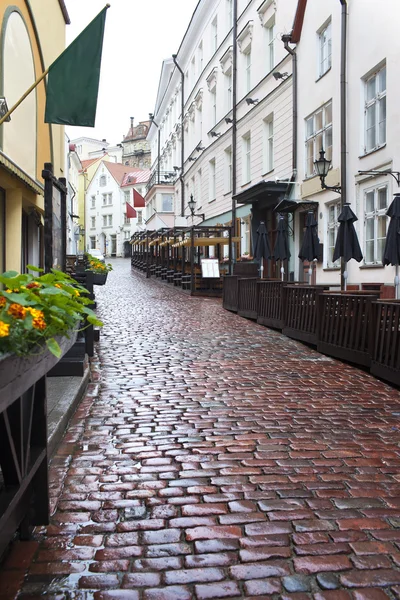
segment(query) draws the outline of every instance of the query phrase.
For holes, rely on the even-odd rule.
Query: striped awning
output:
[[[31,177],[24,171],[19,167],[9,158],[5,154],[0,151],[0,165],[4,167],[8,171],[36,193],[43,196],[44,194],[44,185],[36,181]]]

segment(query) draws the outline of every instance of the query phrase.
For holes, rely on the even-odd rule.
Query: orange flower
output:
[[[62,286],[60,284],[56,283],[55,286],[56,287],[60,289],[62,289]]]
[[[0,308],[4,307],[6,304],[6,298],[4,296],[0,296]]]
[[[29,283],[26,287],[28,288],[26,289],[40,288],[41,286],[42,285],[37,282],[33,282]]]
[[[27,306],[26,311],[30,313],[34,319],[38,319],[36,318],[43,319],[44,317],[44,316],[43,312],[37,309],[32,308]]]
[[[14,304],[11,304],[8,310],[8,314],[18,319],[24,319],[26,315],[26,308],[16,303],[12,303]]]
[[[34,318],[32,323],[33,327],[40,330],[44,330],[46,327],[46,323],[43,318],[39,317],[38,318]]]
[[[2,321],[0,321],[0,337],[7,337],[9,334],[9,324],[7,324]]]

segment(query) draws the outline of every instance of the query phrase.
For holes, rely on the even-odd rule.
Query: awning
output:
[[[213,246],[221,244],[225,245],[229,245],[229,237],[201,237],[193,239],[193,246],[198,247],[209,246]],[[192,240],[189,238],[172,245],[172,247],[190,247],[192,244]],[[237,243],[241,241],[241,237],[232,237],[231,242]]]
[[[268,205],[272,205],[276,203],[282,195],[286,193],[288,186],[287,182],[262,181],[233,196],[237,203],[242,204],[251,204],[263,201]]]
[[[285,213],[292,213],[298,210],[314,210],[318,207],[319,203],[314,201],[303,201],[301,200],[297,201],[286,199],[282,199],[279,203],[274,209],[274,212]]]
[[[159,242],[160,242],[162,238],[161,237],[157,237],[159,238],[154,239],[149,242],[149,246],[154,246]]]
[[[10,172],[11,174],[15,176],[36,193],[43,196],[44,194],[44,185],[35,181],[35,180],[26,173],[4,154],[0,151],[0,165]]]

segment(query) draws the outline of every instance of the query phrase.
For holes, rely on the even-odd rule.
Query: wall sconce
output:
[[[188,201],[188,205],[191,215],[191,217],[200,217],[204,222],[205,218],[205,214],[204,213],[200,214],[195,214],[196,201],[194,199],[193,194],[190,195],[190,200]]]
[[[227,124],[231,124],[233,123],[233,119],[228,117],[227,118],[226,116],[225,121]]]
[[[322,189],[332,190],[341,195],[341,186],[328,186],[325,184],[325,180],[328,174],[331,165],[331,161],[325,158],[325,151],[321,147],[319,159],[315,160],[314,163],[316,174],[320,177]]]
[[[221,133],[212,131],[210,133],[211,138],[212,137],[217,137],[221,135]]]
[[[173,166],[173,169],[176,171],[180,171],[181,169],[181,167],[177,166]]]
[[[253,105],[259,102],[259,100],[257,99],[247,98],[245,99],[247,104],[249,105]]]
[[[206,148],[200,145],[202,144],[200,144],[196,147],[196,151],[199,152],[204,150]]]
[[[192,162],[196,160],[197,159],[193,157],[189,157],[188,160],[188,161]]]
[[[290,75],[286,72],[282,73],[278,72],[274,72],[273,75],[273,77],[277,80],[282,79],[283,81],[287,79],[289,76]]]

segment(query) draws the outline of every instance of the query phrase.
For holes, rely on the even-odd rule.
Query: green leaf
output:
[[[9,271],[2,273],[2,278],[9,279],[17,277],[19,274],[18,272],[14,271]]]
[[[58,358],[61,358],[61,354],[62,354],[60,346],[54,338],[53,338],[46,340],[46,344],[50,352]]]
[[[50,287],[43,287],[45,288],[41,288],[39,292],[40,296],[51,295],[62,295],[69,296],[68,292],[67,292],[60,288]]]
[[[31,271],[38,272],[42,272],[43,274],[44,270],[43,269],[33,265],[27,265],[27,269]]]
[[[97,318],[93,316],[87,316],[87,320],[90,324],[101,327],[102,325],[103,327],[103,322]]]
[[[24,294],[11,292],[12,293],[10,293],[3,291],[2,293],[11,303],[15,303],[24,306],[32,305],[32,301],[26,298]]]

